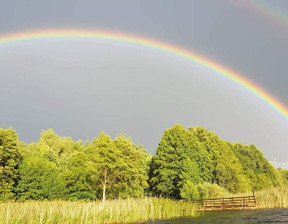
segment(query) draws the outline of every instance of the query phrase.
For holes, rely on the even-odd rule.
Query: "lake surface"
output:
[[[268,209],[264,210],[257,210],[237,211],[233,211],[211,212],[207,212],[203,215],[199,217],[194,217],[177,218],[165,220],[159,220],[144,222],[146,224],[178,224],[193,223],[199,224],[197,223],[210,224],[219,223],[224,224],[229,223],[229,224],[233,223],[240,224],[250,224],[273,223],[282,223],[280,224],[286,223],[288,224],[288,209]]]

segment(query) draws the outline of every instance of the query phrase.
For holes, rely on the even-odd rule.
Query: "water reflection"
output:
[[[288,209],[270,209],[268,210],[258,210],[236,211],[210,212],[206,213],[202,216],[194,218],[189,217],[183,218],[178,218],[166,220],[159,220],[144,222],[146,224],[179,224],[199,223],[208,224],[221,223],[225,224],[230,223],[245,224],[250,223],[248,224],[274,223],[282,223],[280,224],[286,223],[288,224]]]

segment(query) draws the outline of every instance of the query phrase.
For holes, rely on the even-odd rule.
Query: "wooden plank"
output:
[[[194,203],[202,206],[204,210],[225,210],[240,209],[244,209],[254,207],[256,206],[256,200],[254,194],[253,196],[237,197],[226,198],[222,198],[208,199],[200,201],[195,201]]]

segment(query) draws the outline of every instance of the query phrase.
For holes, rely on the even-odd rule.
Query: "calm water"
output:
[[[206,213],[202,216],[194,218],[178,218],[166,220],[157,220],[144,223],[147,224],[177,224],[188,223],[186,224],[193,223],[201,223],[206,224],[219,223],[224,224],[228,223],[245,224],[247,223],[252,224],[257,223],[261,224],[262,223],[282,223],[280,224],[286,223],[288,224],[288,209],[271,209],[267,210],[261,210],[235,211],[213,212]]]

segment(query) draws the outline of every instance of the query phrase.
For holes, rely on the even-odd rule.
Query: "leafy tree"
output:
[[[130,138],[122,134],[113,140],[115,147],[119,150],[124,162],[120,168],[120,176],[119,174],[120,179],[116,185],[114,185],[115,190],[118,190],[117,196],[122,198],[131,197],[138,197],[143,196],[144,192],[148,187],[148,167],[149,157],[145,149],[141,145],[137,147]]]
[[[15,193],[15,186],[17,182],[18,176],[18,167],[21,160],[21,156],[19,152],[19,147],[20,145],[17,134],[12,128],[7,129],[0,129],[0,198],[4,199],[8,199],[13,197]]]
[[[190,131],[187,130],[180,125],[174,125],[172,128],[165,130],[152,161],[150,175],[150,182],[152,191],[158,195],[175,198],[181,198],[181,189],[188,181],[195,185],[204,181],[212,181],[213,175],[213,165],[208,153],[205,149],[204,145],[193,136]]]
[[[198,200],[200,199],[200,195],[199,191],[197,187],[197,185],[193,184],[190,180],[186,181],[182,188],[181,187],[180,194],[183,199],[194,200]]]
[[[277,171],[264,156],[262,152],[253,145],[245,146],[239,143],[231,145],[234,153],[237,157],[241,163],[245,174],[246,174],[250,181],[251,186],[256,190],[259,190],[274,186],[280,186],[281,180],[279,173]]]
[[[21,200],[29,199],[33,199],[37,200],[42,199],[50,199],[57,198],[57,192],[55,192],[55,188],[57,188],[55,185],[55,181],[57,178],[57,168],[55,164],[42,157],[32,156],[30,157],[26,157],[21,164],[19,168],[20,174],[20,179],[17,188],[17,198]]]
[[[190,133],[196,137],[205,147],[210,159],[211,159],[214,168],[213,173],[214,177],[212,183],[215,183],[225,188],[234,193],[239,192],[251,191],[251,187],[250,187],[248,178],[245,175],[241,164],[238,159],[234,154],[229,143],[219,138],[215,133],[207,131],[207,130],[201,127],[197,127],[195,128],[189,128]],[[205,182],[210,182],[209,180]]]
[[[93,140],[91,145],[88,149],[88,155],[90,159],[89,160],[88,168],[91,174],[90,177],[91,181],[101,188],[102,192],[102,200],[105,202],[106,198],[107,188],[109,192],[112,189],[113,185],[117,183],[117,178],[119,173],[119,169],[123,162],[120,152],[116,147],[115,149],[113,142],[109,136],[105,132],[101,132],[98,137]]]
[[[137,147],[128,137],[120,136],[113,140],[109,136],[103,132],[101,132],[98,137],[93,140],[91,145],[87,146],[87,152],[89,159],[87,167],[90,173],[90,179],[94,184],[94,186],[100,187],[102,194],[102,200],[105,201],[107,196],[111,198],[136,196],[140,196],[144,194],[144,190],[148,187],[147,181],[148,177],[147,172],[147,154],[143,148],[144,147]]]
[[[163,135],[156,151],[156,155],[152,159],[150,175],[150,180],[151,190],[157,195],[166,196],[164,197],[180,198],[180,184],[184,184],[182,181],[184,176],[183,175],[183,162],[187,159],[185,155],[187,150],[188,142],[188,138],[187,131],[180,125],[176,125],[170,129],[166,129]],[[198,173],[198,168],[194,167],[196,170]]]
[[[63,187],[63,198],[71,200],[84,199],[95,199],[100,198],[100,193],[98,188],[94,186],[90,179],[90,174],[87,161],[89,160],[88,156],[82,151],[76,151],[68,159],[65,164],[66,169],[63,170],[60,175],[60,179]]]
[[[283,186],[284,185],[288,185],[288,169],[286,169],[278,168],[278,171],[282,179]]]

